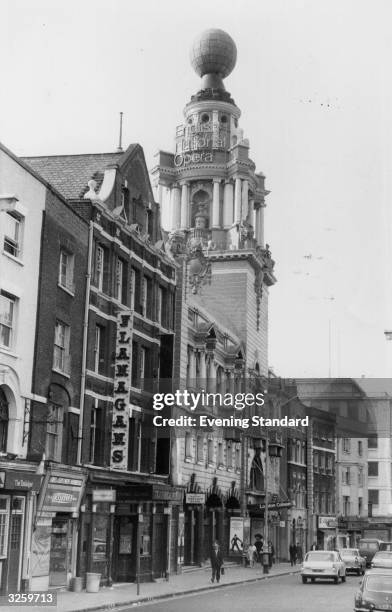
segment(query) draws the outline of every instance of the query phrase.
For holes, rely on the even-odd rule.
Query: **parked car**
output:
[[[380,548],[381,541],[375,538],[365,538],[360,540],[358,546],[361,556],[365,557],[367,566],[368,568],[374,555]]]
[[[379,550],[382,551],[391,551],[392,553],[392,542],[383,541],[379,543],[381,544],[380,545]]]
[[[354,605],[354,612],[367,612],[370,610],[392,610],[392,574],[389,570],[373,569],[369,569],[365,574],[361,582],[359,591],[355,594]]]
[[[333,579],[337,585],[340,577],[342,582],[346,582],[346,570],[345,565],[338,551],[324,551],[309,551],[305,556],[304,561],[301,567],[301,572],[302,582],[306,583],[309,578],[313,583],[316,578],[325,579]]]
[[[374,568],[387,568],[392,569],[392,552],[386,551],[378,551],[373,557],[372,561],[371,562],[371,567]]]
[[[354,572],[359,575],[363,575],[365,571],[366,567],[366,559],[360,555],[359,550],[354,548],[349,548],[345,549],[340,549],[339,552],[345,564],[346,568],[346,573],[350,572]]]

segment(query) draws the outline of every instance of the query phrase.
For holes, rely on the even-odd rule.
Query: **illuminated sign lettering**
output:
[[[174,160],[174,164],[176,167],[187,166],[193,163],[211,163],[213,160],[213,154],[209,152],[203,152],[201,153],[187,153],[179,154],[175,155]]]

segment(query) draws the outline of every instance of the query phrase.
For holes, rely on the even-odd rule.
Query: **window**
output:
[[[343,496],[343,514],[344,516],[348,516],[350,513],[350,497],[346,496]]]
[[[368,476],[371,477],[377,477],[378,475],[378,462],[368,462]]]
[[[350,468],[348,467],[343,469],[342,480],[343,484],[346,485],[350,485]]]
[[[358,443],[358,455],[361,456],[363,455],[363,445],[362,441],[359,440]]]
[[[157,320],[162,326],[163,324],[163,311],[164,295],[164,291],[162,287],[158,287],[157,312]]]
[[[65,250],[60,250],[59,276],[59,285],[64,288],[73,293],[74,291],[74,256]]]
[[[378,505],[379,503],[379,490],[373,489],[369,489],[368,494],[368,503],[374,505]]]
[[[61,457],[62,432],[63,424],[63,410],[61,406],[53,404],[49,404],[48,408],[46,438],[46,447],[45,452],[46,458],[51,460],[60,461]]]
[[[363,509],[363,499],[362,497],[358,497],[358,514],[361,515],[362,515]]]
[[[95,325],[95,333],[94,356],[94,372],[101,373],[105,371],[105,328],[100,325]]]
[[[96,248],[95,269],[95,285],[101,293],[103,290],[103,285],[105,257],[105,252],[103,247],[98,244]]]
[[[342,443],[343,441],[343,452],[348,453],[350,453],[351,446],[351,442],[350,438],[343,438]]]
[[[139,346],[137,342],[133,341],[132,342],[132,358],[131,381],[131,386],[137,388],[139,383],[138,359],[139,351]]]
[[[204,460],[204,439],[202,436],[198,436],[197,439],[197,449],[196,447],[197,455],[197,461],[198,463],[202,463]]]
[[[378,448],[378,441],[377,436],[373,436],[369,438],[368,439],[368,448],[370,449],[374,449]]]
[[[7,556],[8,539],[9,517],[9,509],[10,497],[6,496],[0,496],[0,558],[6,558]]]
[[[15,307],[16,299],[12,296],[1,291],[0,296],[0,345],[8,348],[12,348],[15,322]]]
[[[227,441],[226,447],[227,467],[228,469],[232,469],[233,467],[233,452],[232,443],[231,441]]]
[[[148,319],[152,319],[152,315],[153,313],[152,308],[153,304],[152,297],[152,280],[144,275],[142,286],[142,315]]]
[[[54,351],[53,364],[53,368],[67,374],[71,373],[70,372],[69,340],[70,330],[69,326],[57,320],[55,328]]]
[[[191,460],[193,456],[193,441],[192,437],[190,433],[186,432],[185,437],[185,459],[187,460]]]
[[[218,466],[224,466],[224,449],[223,444],[224,443],[220,442],[218,444]]]
[[[360,467],[358,470],[358,484],[359,486],[363,486],[364,482],[363,481],[363,468]]]
[[[123,268],[124,268],[122,260],[119,258],[116,259],[115,282],[115,296],[114,294],[115,299],[116,299],[121,302],[123,297]]]
[[[143,389],[145,388],[145,376],[146,372],[147,354],[147,349],[145,348],[141,348],[140,355],[140,388]]]
[[[214,462],[214,440],[211,438],[209,438],[208,441],[207,451],[208,459],[208,463],[211,464]]]
[[[91,408],[90,425],[90,463],[97,465],[100,465],[102,461],[102,429],[101,424],[102,412],[100,408],[96,405]]]
[[[3,223],[4,221],[4,251],[10,254],[15,257],[20,257],[21,253],[22,222],[20,217],[14,213],[8,212],[4,216]]]
[[[236,470],[240,470],[241,466],[241,446],[238,444],[237,443],[235,450],[235,464]]]
[[[0,387],[0,452],[6,452],[7,448],[8,425],[9,423],[9,405],[5,394]]]

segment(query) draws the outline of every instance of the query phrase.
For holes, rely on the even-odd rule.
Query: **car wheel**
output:
[[[315,583],[315,578],[311,578],[311,583]]]
[[[307,578],[304,576],[302,576],[302,583],[305,584],[307,583]]]
[[[334,583],[337,584],[338,584],[339,578],[339,576],[335,577],[334,578]]]
[[[341,579],[343,583],[346,582],[346,576],[344,573],[341,578]]]

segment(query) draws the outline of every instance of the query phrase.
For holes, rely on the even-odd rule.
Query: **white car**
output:
[[[346,569],[345,564],[340,555],[339,552],[335,551],[320,550],[318,551],[309,551],[305,556],[301,569],[302,582],[306,583],[309,578],[313,583],[317,577],[317,579],[333,579],[336,585],[340,578],[342,582],[346,582]]]

